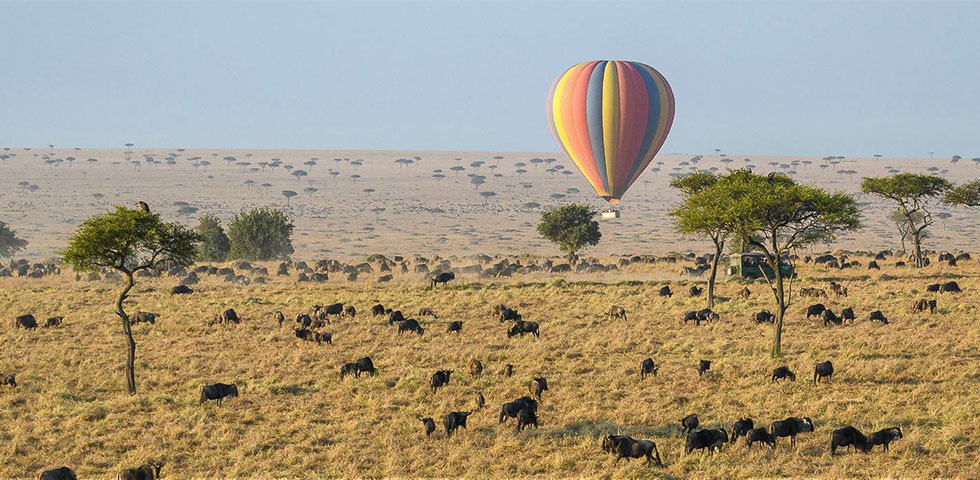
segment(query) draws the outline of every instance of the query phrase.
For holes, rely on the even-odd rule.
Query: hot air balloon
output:
[[[557,78],[551,87],[548,98],[548,117],[554,136],[564,151],[590,183],[599,196],[615,205],[651,162],[662,146],[670,130],[674,114],[674,98],[670,87],[665,78],[655,69],[639,62],[598,60],[580,63],[568,69]]]

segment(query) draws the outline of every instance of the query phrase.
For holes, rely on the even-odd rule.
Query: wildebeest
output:
[[[500,305],[500,309],[498,311],[498,318],[500,322],[511,321],[520,321],[522,317],[517,311],[516,309],[513,309]]]
[[[455,370],[439,370],[434,373],[431,378],[430,386],[434,395],[440,387],[450,384],[450,376]]]
[[[352,305],[348,305],[344,307],[344,310],[342,316],[344,316],[354,318],[356,317],[357,312],[356,308]]]
[[[689,295],[692,297],[697,297],[701,295],[703,291],[704,290],[696,285],[691,285],[689,289]]]
[[[775,323],[776,317],[774,314],[767,310],[763,310],[757,313],[756,312],[754,319],[757,324],[764,323]]]
[[[619,436],[609,435],[603,441],[603,449],[617,454],[616,462],[624,458],[628,461],[633,458],[646,458],[648,462],[654,462],[658,466],[663,466],[656,444],[648,440],[636,440],[626,436]]]
[[[536,377],[531,380],[528,388],[530,393],[532,397],[541,402],[542,392],[548,390],[547,380],[543,377]]]
[[[144,311],[139,311],[134,314],[130,314],[129,320],[131,325],[135,325],[141,323],[145,323],[154,324],[159,315],[155,313],[143,312]]]
[[[323,319],[329,319],[329,315],[343,316],[345,309],[344,303],[335,303],[324,307],[320,307],[319,310],[323,312]],[[318,305],[313,308],[317,310]]]
[[[434,422],[431,417],[424,417],[426,418],[419,417],[419,420],[423,423],[425,431],[427,437],[431,435],[435,431],[436,427]]]
[[[822,315],[826,308],[824,304],[818,303],[819,304],[814,304],[807,307],[806,314],[808,320],[814,316],[818,316]]]
[[[848,297],[848,288],[834,281],[829,284],[831,289],[835,294],[837,296],[841,296]]]
[[[285,316],[282,312],[277,310],[274,314],[274,318],[277,322],[279,327],[281,327],[285,320]]]
[[[539,324],[536,322],[519,320],[508,330],[507,335],[508,337],[512,337],[516,335],[524,336],[524,334],[530,333],[535,337],[539,337]]]
[[[528,426],[533,426],[535,429],[538,428],[538,419],[535,410],[527,406],[526,406],[518,412],[517,419],[517,431],[518,433]]]
[[[63,322],[63,316],[55,316],[47,319],[46,318],[45,325],[46,328],[60,326]]]
[[[822,362],[815,365],[814,370],[814,383],[818,384],[822,378],[832,379],[831,378],[834,372],[834,368],[832,362],[828,360],[829,361]]]
[[[822,314],[822,317],[824,326],[827,326],[831,324],[839,325],[843,325],[843,320],[839,317],[830,309],[826,309]]]
[[[210,400],[216,400],[219,406],[222,404],[222,400],[226,397],[237,397],[239,394],[237,386],[233,384],[214,383],[216,384],[206,385],[201,388],[201,394],[199,403],[203,403]]]
[[[701,376],[710,369],[711,364],[711,360],[703,360],[703,359],[699,361],[698,370],[699,376]]]
[[[771,382],[777,382],[781,379],[787,379],[787,378],[791,381],[795,382],[796,378],[795,374],[786,366],[782,366],[773,370],[771,377]]]
[[[171,288],[171,294],[175,295],[190,294],[195,291],[189,287],[185,285],[178,285]]]
[[[313,325],[313,320],[310,315],[305,314],[301,314],[297,316],[296,321],[302,328],[309,328]]]
[[[21,328],[25,329],[34,330],[38,327],[37,322],[35,318],[32,314],[28,314],[24,315],[16,316],[14,324],[15,328]]]
[[[470,362],[470,371],[471,375],[476,377],[481,375],[484,368],[482,362],[475,359]]]
[[[958,293],[963,292],[956,281],[951,281],[942,284],[940,288],[940,293]]]
[[[750,431],[754,429],[754,421],[750,418],[741,418],[735,422],[732,427],[732,437],[731,442],[734,444],[739,437],[747,435]]]
[[[836,449],[842,447],[853,447],[866,453],[870,451],[870,447],[867,437],[853,426],[848,426],[833,430],[830,448],[831,455],[835,454]]]
[[[530,408],[535,411],[536,411],[538,405],[536,400],[530,397],[525,396],[519,398],[512,402],[503,403],[499,416],[498,423],[503,423],[506,418],[516,418],[522,408]]]
[[[398,333],[400,334],[407,331],[411,331],[417,333],[417,335],[422,336],[424,333],[424,328],[422,328],[416,319],[409,319],[399,322],[398,329]]]
[[[383,315],[387,312],[386,311],[385,307],[381,304],[374,304],[376,305],[372,306],[371,311],[373,316],[379,316]]]
[[[887,452],[889,448],[889,443],[903,437],[902,430],[898,427],[892,427],[880,430],[869,435],[868,440],[868,450],[870,451],[875,445],[882,445],[885,452]]]
[[[4,386],[8,385],[12,387],[12,388],[16,388],[16,379],[14,374],[6,375],[0,374],[0,385]]]
[[[308,329],[294,329],[295,335],[298,338],[305,341],[313,342],[319,345],[321,342],[321,336],[316,332],[312,331]]]
[[[848,320],[853,322],[856,318],[853,308],[849,307],[842,310],[840,316],[843,321],[848,321]]]
[[[703,429],[688,433],[685,443],[685,454],[690,454],[693,450],[697,449],[701,450],[706,449],[712,453],[716,448],[721,449],[724,443],[728,443],[728,436],[725,429]]]
[[[38,480],[78,480],[77,476],[71,468],[62,466],[64,467],[43,471],[38,476]]]
[[[356,366],[357,370],[356,376],[360,377],[360,373],[366,372],[372,376],[376,373],[377,370],[374,366],[372,359],[369,357],[362,357],[354,362]]]
[[[434,318],[438,318],[434,311],[430,308],[424,307],[419,310],[418,315],[421,317],[430,316]]]
[[[448,324],[447,333],[451,333],[456,332],[454,333],[460,334],[463,326],[463,321],[453,321]]]
[[[627,313],[624,307],[613,305],[610,309],[608,316],[608,320],[620,319],[626,321],[627,319]]]
[[[237,313],[234,309],[229,308],[219,315],[216,315],[216,319],[217,323],[232,323],[237,324],[241,322],[241,320]]]
[[[664,285],[659,291],[659,296],[664,297],[671,297],[673,293],[672,292],[669,286],[670,285]]]
[[[682,430],[686,433],[694,431],[699,425],[699,420],[697,414],[690,414],[680,420]]]
[[[479,408],[481,411],[485,404],[485,399],[482,393],[478,391],[475,398],[475,402],[478,410]]]
[[[451,437],[459,427],[466,428],[466,418],[473,412],[451,412],[444,417],[444,425],[447,437]]]
[[[936,306],[936,300],[920,299],[912,303],[911,313],[920,313],[929,310],[930,313],[934,313]]]
[[[658,370],[653,361],[652,358],[647,358],[641,362],[640,373],[642,379],[649,375],[656,375]]]
[[[719,319],[719,315],[709,308],[705,308],[697,312],[697,322],[705,322],[716,321]]]
[[[513,373],[513,365],[509,364],[506,364],[504,368],[504,372],[503,372],[506,377],[511,377]]]
[[[760,442],[767,444],[771,447],[775,447],[775,438],[764,428],[755,428],[748,432],[747,437],[747,446],[751,447],[753,443]]]
[[[868,269],[871,270],[880,270],[880,267],[876,260],[873,260],[868,263]]]
[[[161,478],[160,470],[161,470],[164,463],[163,461],[156,461],[148,460],[146,463],[136,468],[126,469],[119,473],[118,480],[155,480]]]
[[[430,279],[430,285],[433,289],[439,284],[446,284],[451,281],[455,279],[455,274],[452,272],[442,272],[432,276]]]
[[[351,362],[344,364],[341,368],[340,373],[341,379],[349,375],[359,376],[359,371],[356,363]]]
[[[389,325],[394,324],[401,322],[405,320],[405,318],[400,310],[396,310],[389,312]]]
[[[827,292],[822,289],[811,287],[802,287],[799,293],[800,297],[819,297],[828,298]]]
[[[883,324],[888,324],[889,322],[883,313],[879,310],[874,310],[876,311],[871,312],[869,316],[869,320],[873,322],[874,321],[879,321]]]
[[[797,417],[790,417],[784,420],[776,421],[771,423],[769,432],[773,438],[773,441],[781,437],[790,437],[791,445],[795,447],[796,435],[807,432],[813,432],[814,428],[812,420],[808,417],[799,418]]]

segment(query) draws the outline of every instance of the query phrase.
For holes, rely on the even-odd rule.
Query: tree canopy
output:
[[[938,198],[948,191],[952,186],[950,182],[939,176],[908,173],[899,173],[888,177],[867,177],[863,179],[861,186],[862,192],[896,202],[899,210],[905,218],[914,245],[916,266],[920,267],[924,265],[921,245],[921,241],[924,237],[924,231],[934,222],[928,204],[931,199]]]
[[[214,261],[221,262],[226,260],[231,247],[229,238],[226,234],[219,219],[215,216],[211,214],[201,216],[195,232],[199,235],[201,242],[198,249],[200,259],[207,261]]]
[[[16,232],[9,227],[6,223],[0,221],[0,257],[11,257],[28,245],[27,241],[17,237]]]
[[[255,261],[280,260],[288,258],[294,251],[291,241],[291,237],[294,227],[293,221],[282,212],[278,210],[263,207],[237,213],[232,221],[228,225],[228,234],[231,245],[228,258]]]
[[[597,214],[595,210],[585,204],[570,204],[551,209],[542,214],[541,220],[537,227],[538,232],[545,238],[554,243],[574,261],[576,252],[589,246],[597,245],[601,237],[598,223],[594,219]]]
[[[707,308],[714,308],[714,288],[718,266],[725,242],[732,230],[732,205],[731,198],[725,196],[724,185],[715,174],[699,172],[683,177],[676,178],[671,181],[671,186],[681,191],[683,201],[667,213],[673,218],[678,231],[683,234],[709,239],[714,243],[715,251],[708,283]]]
[[[975,207],[980,206],[980,179],[954,187],[947,191],[944,200],[947,204]]]

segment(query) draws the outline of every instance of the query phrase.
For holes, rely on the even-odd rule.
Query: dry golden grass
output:
[[[0,281],[1,373],[17,373],[19,387],[0,389],[0,478],[26,478],[47,467],[71,465],[82,478],[113,478],[118,469],[137,465],[149,457],[166,459],[165,478],[477,477],[728,478],[791,477],[848,478],[976,478],[980,469],[980,362],[976,263],[952,269],[936,266],[920,271],[889,267],[868,277],[865,270],[837,272],[806,266],[797,285],[826,287],[828,279],[842,277],[852,296],[828,302],[836,309],[856,306],[858,322],[830,329],[804,318],[804,301],[791,306],[785,332],[783,361],[768,358],[772,328],[751,323],[748,314],[772,306],[758,283],[749,302],[733,297],[743,284],[721,283],[720,323],[697,327],[679,322],[680,313],[703,306],[676,281],[673,300],[656,296],[661,282],[461,283],[435,292],[418,283],[309,285],[275,280],[267,286],[240,287],[205,279],[191,296],[173,297],[167,292],[174,279],[142,280],[127,309],[160,312],[158,324],[136,326],[138,395],[128,396],[123,385],[124,339],[110,306],[118,290],[113,284],[70,281],[69,277]],[[683,455],[678,419],[696,412],[706,427],[729,426],[746,415],[763,424],[792,415],[813,417],[817,432],[801,436],[795,452],[782,440],[774,451],[758,447],[749,452],[742,441],[714,455]],[[333,323],[334,346],[301,344],[288,326],[277,328],[269,313],[279,308],[292,317],[316,303],[353,302],[362,314]],[[831,430],[850,423],[866,433],[898,424],[906,434],[888,452],[827,454]],[[513,423],[496,423],[500,404],[526,394],[528,379],[540,375],[548,377],[538,430],[515,435]],[[656,440],[667,467],[661,469],[636,461],[618,463],[599,449],[600,437],[613,432]],[[427,305],[442,316],[427,322],[425,336],[403,335],[366,311],[377,301],[412,314]],[[488,307],[500,303],[519,307],[527,319],[541,322],[541,338],[505,338],[506,326],[489,317]],[[910,302],[941,277],[959,276],[963,295],[938,294],[940,309],[935,315],[907,313]],[[470,417],[469,428],[449,442],[442,433],[441,416],[453,410],[473,410],[476,392],[485,394],[488,407]],[[220,381],[238,383],[242,394],[221,406],[197,404],[202,384]],[[66,314],[66,326],[29,332],[11,328],[12,317],[30,311],[38,317]],[[365,355],[371,355],[380,371],[378,376],[339,380],[339,365]],[[210,314],[233,306],[246,320],[241,326],[206,326]],[[811,385],[812,364],[830,358],[838,370],[829,385]],[[455,368],[451,384],[432,396],[427,385],[432,371]],[[768,372],[785,362],[799,375],[797,383],[769,383]],[[650,355],[660,367],[659,376],[639,382],[638,364]],[[604,314],[613,303],[627,307],[630,321],[608,321]],[[427,439],[416,416],[434,417],[440,429]],[[885,326],[868,322],[867,313],[880,307],[894,323]],[[714,360],[711,372],[699,380],[694,367],[701,358]],[[480,359],[487,368],[481,379],[468,374],[470,359]],[[444,332],[450,320],[465,320],[461,337]],[[506,363],[515,365],[512,379],[499,374]]]

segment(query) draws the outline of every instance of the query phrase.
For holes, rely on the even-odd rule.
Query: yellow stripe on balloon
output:
[[[602,88],[602,107],[603,139],[606,175],[607,181],[607,191],[610,196],[616,196],[614,175],[619,136],[620,106],[618,71],[614,62],[606,62]]]
[[[570,125],[566,125],[563,119],[564,114],[563,109],[565,105],[563,100],[565,95],[570,92],[565,91],[569,87],[568,83],[569,79],[577,77],[589,62],[584,62],[569,69],[561,78],[556,86],[552,100],[553,120],[554,124],[562,143],[566,148],[570,157],[595,190],[599,191],[603,190],[602,186],[598,183],[600,179],[592,178],[583,167],[581,153],[575,147],[575,142],[569,141],[569,130],[573,127]]]

